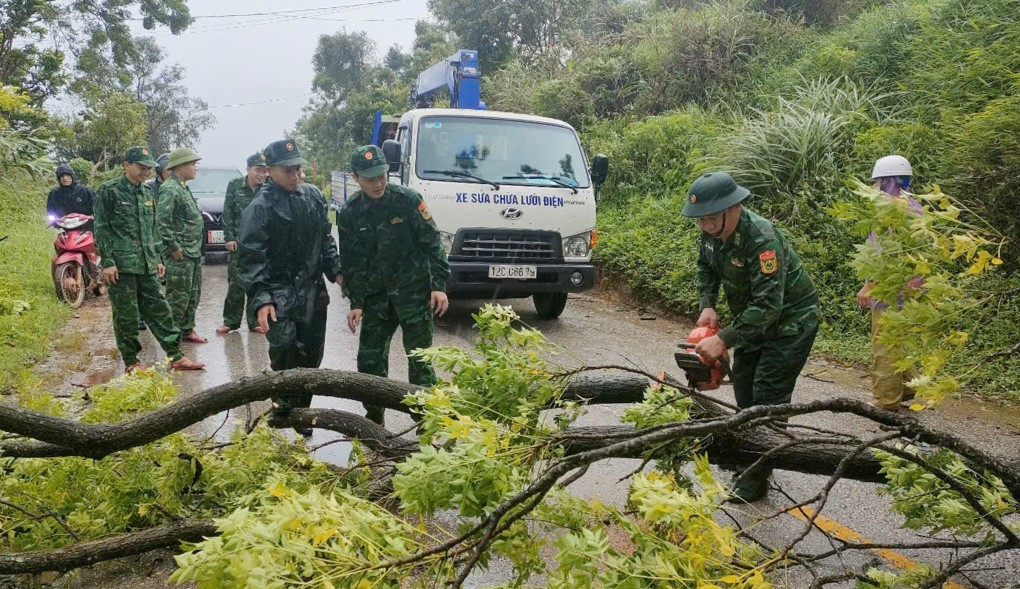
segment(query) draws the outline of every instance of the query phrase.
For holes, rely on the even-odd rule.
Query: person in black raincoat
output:
[[[89,187],[78,184],[74,170],[67,163],[62,163],[55,170],[58,184],[48,195],[46,208],[51,223],[66,215],[74,213],[92,216],[95,194]],[[94,224],[90,221],[82,228],[91,231]]]
[[[269,179],[242,215],[238,237],[238,246],[240,277],[251,305],[255,309],[259,326],[267,332],[271,369],[276,370],[304,367],[317,368],[322,360],[324,350],[328,297],[323,276],[336,283],[340,276],[340,260],[328,217],[325,200],[318,187],[300,182],[301,167],[308,162],[302,157],[294,140],[284,139],[270,144],[264,151],[269,171]],[[286,417],[293,407],[310,407],[312,394],[298,394],[273,398],[274,414]],[[301,435],[311,435],[311,429],[295,428]]]

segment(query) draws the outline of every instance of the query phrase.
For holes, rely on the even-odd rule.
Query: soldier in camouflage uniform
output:
[[[162,245],[162,255],[167,265],[167,278],[166,297],[172,309],[176,326],[181,332],[182,341],[194,343],[207,343],[207,339],[194,332],[196,310],[200,300],[202,277],[202,253],[204,222],[196,201],[186,183],[196,177],[199,155],[189,148],[178,148],[171,152],[167,168],[171,174],[160,187],[157,209],[157,226]]]
[[[230,181],[226,190],[222,219],[225,242],[228,252],[228,284],[223,313],[223,323],[215,332],[222,335],[240,328],[242,315],[246,318],[249,331],[256,333],[264,333],[257,323],[254,310],[250,304],[246,305],[246,298],[244,288],[239,278],[238,267],[237,239],[242,213],[256,196],[267,177],[268,171],[264,154],[260,152],[248,157],[246,175]]]
[[[156,158],[155,177],[145,182],[144,185],[153,195],[153,201],[158,208],[158,198],[159,188],[163,182],[167,179],[169,173],[166,168],[169,158],[170,153],[163,153]],[[146,330],[145,322],[140,320],[138,330]],[[165,285],[165,276],[163,276],[160,281]]]
[[[102,256],[101,264],[111,303],[117,345],[128,371],[141,367],[138,357],[141,348],[138,338],[139,316],[150,326],[153,334],[172,362],[172,368],[183,370],[200,370],[204,365],[186,358],[180,351],[180,332],[174,325],[172,314],[159,281],[165,270],[159,252],[159,239],[155,232],[156,213],[152,195],[142,184],[156,164],[146,147],[134,147],[127,150],[124,159],[124,176],[103,184],[98,190],[95,205],[95,237]]]
[[[240,276],[251,306],[256,309],[259,326],[267,332],[271,369],[278,370],[302,367],[318,368],[323,355],[329,298],[323,276],[336,283],[340,275],[340,262],[322,194],[314,185],[300,183],[301,166],[307,163],[292,138],[271,143],[264,151],[270,178],[243,213],[237,238]],[[310,407],[312,394],[298,394],[273,398],[274,413],[284,418],[293,407]],[[297,428],[298,434],[311,435],[311,429]]]
[[[387,377],[390,342],[397,327],[401,327],[405,352],[432,346],[434,313],[444,314],[448,306],[445,284],[450,271],[437,228],[421,196],[414,190],[387,182],[388,165],[381,149],[370,144],[355,150],[350,159],[351,169],[360,189],[345,204],[337,216],[341,257],[351,310],[348,316],[348,325],[353,334],[362,324],[357,362],[359,372]],[[409,382],[429,387],[437,381],[431,364],[408,358]],[[367,418],[383,423],[383,408],[366,404]]]
[[[733,386],[737,405],[741,408],[789,403],[799,374],[807,359],[819,326],[820,312],[817,293],[798,255],[769,221],[746,209],[740,203],[750,194],[726,173],[710,173],[698,178],[688,190],[689,199],[683,210],[683,216],[697,219],[702,232],[697,265],[701,313],[697,325],[718,328],[718,318],[715,310],[721,284],[734,320],[716,335],[700,342],[695,350],[707,359],[719,359],[729,348],[733,348]],[[766,495],[771,468],[765,467],[741,473],[732,498],[750,502]]]
[[[169,176],[168,165],[170,153],[163,153],[156,158],[157,165],[154,172],[154,178],[145,182],[145,186],[150,189],[157,199],[157,207],[158,205],[158,199],[159,189],[162,184]]]

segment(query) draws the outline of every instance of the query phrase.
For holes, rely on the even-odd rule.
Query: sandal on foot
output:
[[[171,363],[171,369],[184,371],[199,370],[204,369],[205,365],[203,362],[193,361],[186,357],[181,357],[181,358]]]
[[[216,328],[215,333],[219,335],[224,335],[236,330],[236,328],[231,328],[225,325]]]
[[[199,335],[192,330],[182,336],[182,340],[187,342],[201,344],[208,343],[207,339]]]

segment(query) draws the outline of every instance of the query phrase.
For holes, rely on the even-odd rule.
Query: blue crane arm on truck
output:
[[[445,91],[449,93],[451,108],[483,110],[487,107],[480,97],[480,73],[478,65],[478,51],[461,49],[442,61],[435,64],[420,74],[411,90],[411,102],[414,108],[427,108],[433,105],[436,97]],[[372,144],[380,146],[396,128],[399,118],[383,116],[382,111],[376,111],[372,137]]]

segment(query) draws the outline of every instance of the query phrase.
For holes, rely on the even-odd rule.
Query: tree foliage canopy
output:
[[[57,0],[3,0],[0,4],[0,82],[24,88],[38,104],[62,89],[67,81],[75,76],[65,61],[69,55],[76,61],[76,66],[85,71],[94,70],[96,61],[106,61],[123,68],[138,52],[135,39],[130,32],[129,23],[138,9],[144,27],[150,30],[164,25],[176,34],[184,30],[192,21],[186,0],[103,0],[81,1]]]

